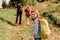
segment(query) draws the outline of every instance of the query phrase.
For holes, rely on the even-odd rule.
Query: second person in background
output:
[[[25,9],[26,17],[26,24],[29,25],[31,24],[29,22],[31,13],[31,8],[29,6]]]

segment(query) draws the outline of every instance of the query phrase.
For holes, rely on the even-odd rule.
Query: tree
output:
[[[17,4],[20,3],[25,6],[26,5],[36,5],[37,4],[37,0],[10,0],[10,2],[13,7]]]

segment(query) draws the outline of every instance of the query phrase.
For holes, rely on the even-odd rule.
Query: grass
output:
[[[14,12],[12,10],[10,11],[10,9],[6,10],[8,9],[0,9],[0,33],[1,37],[0,35],[0,40],[6,40],[7,39],[6,36],[9,31],[8,26],[9,28],[9,24],[5,21],[9,20],[7,21],[11,21],[11,20],[13,16],[11,14]],[[9,13],[9,10],[10,12],[12,13]]]
[[[32,23],[31,22],[31,26],[26,26],[26,20],[24,15],[22,16],[24,16],[22,20],[22,24],[17,26],[13,26],[15,25],[16,13],[16,9],[0,9],[0,40],[23,40],[21,39],[25,40],[29,40],[30,37],[32,33],[33,27]],[[33,8],[35,9],[35,8],[40,10],[41,13],[46,12],[48,12],[49,14],[50,8],[51,7],[48,7],[45,5],[49,3],[42,3],[39,5],[41,6],[37,6]],[[60,35],[60,27],[59,29],[56,25],[52,26],[54,24],[50,25],[50,27],[51,27],[55,30],[56,30],[59,35]],[[54,18],[56,15],[54,13],[51,15],[55,15]],[[57,12],[56,14],[58,15]],[[59,7],[58,5],[57,7]],[[41,5],[42,4],[42,7]],[[59,11],[59,8],[58,9]],[[48,19],[48,21],[49,21],[49,20]]]
[[[15,15],[17,13],[15,12],[16,10],[15,9],[0,9],[0,40],[21,40],[21,38],[28,40],[29,39],[32,32],[32,28],[30,28],[30,26],[29,27],[26,26],[26,24],[23,25],[23,26],[22,25],[19,25],[19,26],[13,26],[16,25],[14,24],[15,22],[16,15]],[[20,33],[21,31],[22,33]],[[21,36],[20,38],[19,36]],[[27,28],[28,28],[28,29]]]

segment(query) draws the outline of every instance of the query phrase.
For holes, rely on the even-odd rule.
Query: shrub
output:
[[[48,0],[54,3],[59,3],[60,1],[60,0]]]
[[[5,1],[3,1],[2,6],[4,8],[6,8],[6,4]]]
[[[31,5],[32,6],[37,5],[37,0],[23,0],[21,3],[24,5]]]
[[[49,17],[51,21],[53,21],[54,24],[60,24],[60,16],[58,12],[54,13],[51,13],[51,14],[47,16]]]
[[[3,10],[5,8],[9,8],[10,7],[10,3],[8,4],[7,5],[5,1],[4,0],[2,4]]]
[[[20,3],[24,6],[28,5],[32,6],[37,5],[37,0],[17,0],[19,1],[15,0],[10,0],[10,2],[13,7],[17,4]]]

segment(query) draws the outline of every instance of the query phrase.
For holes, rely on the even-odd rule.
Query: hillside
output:
[[[22,24],[21,25],[15,26],[15,19],[16,19],[16,9],[0,9],[0,40],[29,40],[31,36],[32,33],[32,30],[33,30],[33,25],[32,24],[34,23],[32,21],[30,22],[31,23],[30,26],[28,26],[26,25],[26,16],[25,16],[25,13],[23,11]],[[51,31],[51,35],[46,39],[45,40],[60,40],[60,26],[59,27],[56,25],[53,24],[52,21],[50,20],[50,18],[48,18],[47,16],[44,17],[48,20],[49,23],[49,26]],[[51,3],[50,2],[43,2],[43,3],[40,3],[37,6],[32,6],[33,9],[38,9],[40,11],[40,14],[43,14],[43,12],[52,12],[52,11],[55,11],[55,9],[52,9],[52,8],[54,8],[55,6],[60,5],[60,3],[57,4]],[[52,5],[52,8],[50,6]],[[51,10],[53,10],[51,11]],[[54,5],[54,6],[53,5]],[[24,7],[25,8],[25,7]],[[51,10],[50,9],[51,9]],[[58,11],[57,11],[58,12]],[[60,18],[60,17],[59,18]]]

